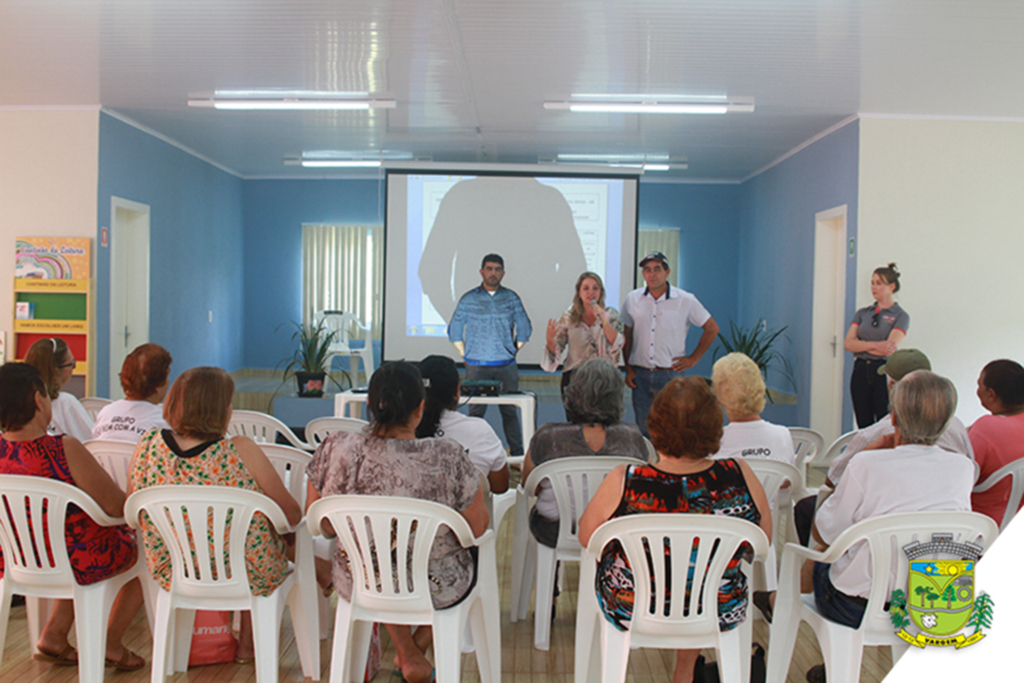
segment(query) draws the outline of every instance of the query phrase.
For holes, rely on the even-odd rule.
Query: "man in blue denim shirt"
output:
[[[483,259],[480,273],[483,279],[481,286],[468,291],[460,298],[449,325],[449,338],[465,360],[467,380],[488,379],[502,381],[502,393],[518,392],[518,369],[516,363],[516,353],[530,338],[532,326],[520,299],[516,293],[499,285],[505,273],[503,258],[496,254],[488,254]],[[520,422],[515,405],[500,405],[500,409],[505,433],[511,455],[522,455],[524,451]],[[473,417],[484,417],[487,405],[471,405],[469,412]]]

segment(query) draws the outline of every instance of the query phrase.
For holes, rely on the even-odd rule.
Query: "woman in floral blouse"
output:
[[[265,494],[279,505],[292,525],[298,523],[302,516],[301,508],[288,491],[264,453],[250,438],[240,436],[227,439],[225,435],[230,420],[234,381],[223,369],[212,367],[196,367],[185,372],[174,382],[165,400],[163,414],[171,429],[153,429],[143,436],[137,448],[131,465],[129,491],[164,485],[212,485],[237,487]],[[252,594],[259,596],[270,594],[287,577],[289,559],[285,542],[262,513],[256,513],[251,521],[246,543],[246,567]],[[142,526],[148,569],[165,590],[169,590],[172,570],[168,551],[156,530],[143,515]],[[236,663],[249,663],[254,657],[250,612],[243,612]]]

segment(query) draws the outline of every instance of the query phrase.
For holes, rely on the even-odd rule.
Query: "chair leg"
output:
[[[459,683],[460,679],[462,652],[461,654],[462,625],[459,613],[465,614],[465,610],[458,609],[461,605],[452,609],[435,611],[433,620],[434,658],[436,673],[436,682],[441,683]]]
[[[719,643],[717,648],[718,665],[722,683],[744,683],[750,680],[750,651],[752,631],[751,620],[749,614],[747,619],[735,628],[719,634]]]
[[[339,595],[336,608],[334,633],[332,645],[331,666],[329,679],[330,683],[348,683],[351,665],[349,661],[350,651],[349,642],[354,625],[352,621],[352,609],[350,604]]]
[[[497,633],[499,626],[493,607],[483,596],[489,591],[481,591],[478,597],[469,608],[468,621],[472,634],[481,683],[500,683],[501,676],[500,653],[500,633]]]
[[[79,661],[78,666],[80,683],[102,683],[104,676],[107,633],[107,620],[115,594],[114,586],[107,582],[103,582],[90,586],[76,588],[74,597],[75,625]]]
[[[600,632],[602,659],[602,683],[624,683],[630,654],[630,631],[620,631],[603,620],[599,627]]]
[[[353,625],[351,642],[348,659],[350,664],[349,680],[353,683],[361,683],[364,679],[373,629],[373,623],[368,621],[358,621]]]
[[[581,568],[580,586],[578,596],[574,662],[574,683],[588,683],[601,668],[599,633],[599,620],[603,620],[593,587],[593,573],[588,574],[591,581],[587,581],[588,573]],[[584,562],[589,561],[584,557]]]
[[[789,669],[799,627],[800,620],[792,605],[787,604],[782,600],[776,599],[767,656],[766,671],[766,683],[786,683]]]
[[[827,678],[836,681],[854,681],[859,680],[863,650],[863,631],[856,630],[835,624],[826,624],[824,628],[817,629],[817,635],[825,664]]]
[[[163,683],[168,672],[169,664],[173,662],[173,653],[172,653],[174,624],[175,612],[172,607],[170,594],[161,590],[157,597],[155,608],[155,628],[153,632],[153,646],[151,666],[151,683]]]
[[[557,556],[555,550],[541,544],[536,544],[537,548],[535,604],[534,617],[534,645],[536,649],[547,651],[550,645],[551,612],[553,599],[553,592],[556,578]]]
[[[195,609],[177,609],[174,613],[174,628],[170,661],[174,666],[169,672],[169,676],[177,672],[183,672],[188,670],[188,662],[190,654],[192,636],[194,631]]]
[[[263,597],[253,597],[251,605],[256,672],[256,683],[276,683],[279,676],[279,652],[281,617],[285,605],[280,586],[273,594]]]
[[[10,591],[10,583],[0,579],[0,665],[2,665],[4,648],[5,646],[12,594]]]
[[[524,574],[526,566],[526,553],[529,540],[527,497],[517,491],[514,512],[514,520],[512,546],[511,589],[510,620],[514,623],[526,616],[520,613],[520,606],[522,602],[522,592],[529,593],[529,589],[524,584]]]
[[[302,664],[304,676],[319,681],[320,673],[319,641],[320,631],[319,623],[318,586],[315,575],[312,539],[306,530],[301,529],[298,536],[296,551],[298,577],[289,593],[288,600],[297,646]]]
[[[33,655],[39,652],[37,646],[42,630],[49,617],[53,604],[53,600],[51,599],[32,596],[26,596],[26,610],[31,650]]]

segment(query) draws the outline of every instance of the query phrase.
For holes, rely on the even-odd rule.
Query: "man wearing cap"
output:
[[[501,393],[517,393],[519,376],[516,361],[516,353],[529,339],[532,333],[531,323],[519,296],[513,291],[500,285],[505,273],[503,259],[500,255],[491,253],[483,257],[480,273],[482,280],[481,285],[465,293],[460,299],[452,316],[448,331],[450,340],[464,359],[467,380],[496,380],[502,382]],[[498,405],[511,456],[524,455],[521,426],[516,407],[512,405]],[[487,409],[486,405],[470,405],[469,414],[474,417],[483,417]]]
[[[654,397],[670,381],[698,362],[717,336],[719,327],[708,312],[692,294],[669,284],[670,267],[664,253],[652,251],[639,262],[647,286],[633,291],[625,299],[620,316],[624,329],[625,343],[623,348],[626,365],[626,384],[632,388],[632,398],[636,422],[644,435],[648,436],[646,421]],[[704,331],[695,349],[688,356],[685,352],[687,334],[691,324],[701,327]]]
[[[834,490],[842,478],[851,459],[859,452],[893,447],[893,436],[896,430],[892,423],[892,414],[889,413],[877,422],[857,432],[844,451],[837,456],[830,466],[825,483],[827,489]],[[890,394],[894,385],[912,372],[919,370],[931,370],[930,361],[924,353],[916,349],[899,349],[889,356],[885,363],[878,368],[877,373],[887,378],[887,388]],[[962,454],[973,461],[974,453],[967,429],[957,417],[953,416],[934,444],[945,451]],[[816,496],[811,496],[800,501],[795,505],[794,520],[801,542],[806,545],[814,515]]]

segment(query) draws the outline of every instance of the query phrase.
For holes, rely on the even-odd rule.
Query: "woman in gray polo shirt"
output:
[[[886,377],[878,375],[878,369],[903,341],[909,327],[909,316],[893,299],[893,294],[900,290],[899,275],[895,262],[887,266],[876,268],[871,279],[871,293],[876,302],[857,311],[845,339],[845,349],[854,353],[856,359],[851,379],[851,393],[858,428],[862,429],[876,422],[889,412],[888,395]]]

